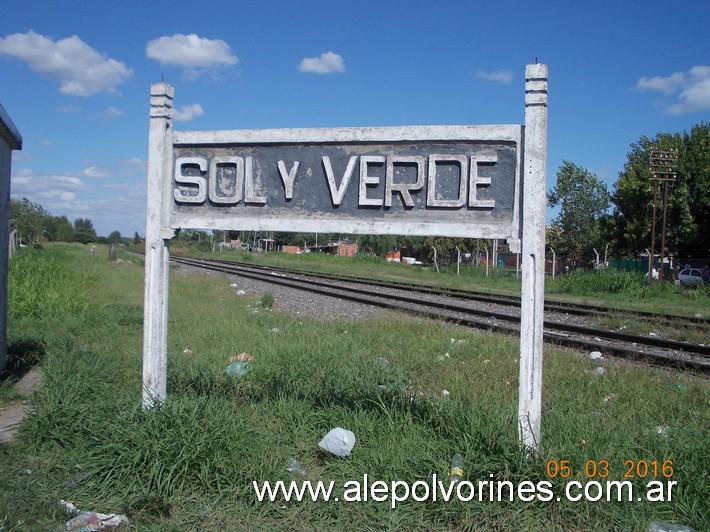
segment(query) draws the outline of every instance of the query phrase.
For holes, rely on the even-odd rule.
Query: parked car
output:
[[[686,286],[699,286],[703,284],[702,273],[701,269],[697,268],[684,268],[678,275],[678,279],[681,285]]]

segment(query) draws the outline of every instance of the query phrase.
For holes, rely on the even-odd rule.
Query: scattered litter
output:
[[[589,354],[590,359],[594,360],[603,358],[602,353],[598,351],[594,351]]]
[[[694,529],[688,526],[680,524],[675,523],[661,522],[651,522],[648,529],[648,532],[694,532]]]
[[[230,286],[232,288],[237,288],[238,286],[238,284],[236,283],[231,283]]]
[[[245,291],[240,289],[236,293],[236,295],[241,296],[246,295],[246,292]]]
[[[657,333],[653,332],[651,332],[650,331],[649,336],[654,337],[658,336]]]
[[[439,355],[437,358],[437,361],[443,361],[450,358],[450,354],[448,352],[443,355]]]
[[[236,361],[229,364],[226,370],[226,373],[231,376],[235,376],[240,377],[244,376],[250,372],[254,368],[251,362]]]
[[[75,505],[61,499],[60,504],[68,514],[79,514],[65,523],[66,530],[74,530],[87,531],[107,529],[130,523],[126,516],[117,514],[103,514],[95,512],[88,512],[79,510]]]
[[[349,456],[356,441],[354,433],[346,429],[340,427],[336,427],[329,432],[319,443],[320,448],[337,456],[344,457]]]
[[[688,389],[686,385],[678,384],[674,384],[668,383],[664,385],[667,388],[669,388],[674,390],[678,392],[684,392]]]
[[[272,333],[276,333],[276,334],[281,332],[280,328],[276,327],[272,328],[271,331]]]
[[[664,425],[660,425],[656,427],[656,430],[657,434],[667,437],[668,437],[670,430],[669,426]]]
[[[459,482],[462,478],[463,472],[463,458],[460,454],[456,454],[452,456],[449,478],[450,483],[455,483]]]
[[[241,354],[231,356],[230,359],[230,363],[233,362],[252,362],[254,359],[254,357],[248,353],[244,352],[240,353]]]
[[[441,393],[442,396],[447,397],[451,394],[450,393],[448,390],[444,389]]]
[[[482,362],[484,362],[484,364],[490,363],[490,359],[486,359]]]
[[[602,375],[606,372],[605,368],[601,367],[598,367],[594,369],[594,374],[598,375]]]
[[[605,402],[609,402],[615,399],[616,397],[616,395],[612,393],[604,397],[603,401]]]
[[[195,353],[193,351],[188,348],[186,348],[183,350],[183,354],[187,356],[191,356]]]
[[[383,357],[377,357],[375,360],[376,363],[383,366],[387,366],[391,364],[389,360]]]
[[[295,457],[290,457],[287,465],[286,470],[299,476],[305,478],[307,475],[307,471],[301,467]]]
[[[696,318],[703,318],[704,316],[704,315],[700,313],[697,313],[693,316]]]

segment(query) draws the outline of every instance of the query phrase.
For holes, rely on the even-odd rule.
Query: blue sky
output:
[[[175,87],[176,130],[455,124],[524,124],[524,66],[537,60],[549,66],[548,188],[564,159],[595,173],[612,189],[632,144],[642,136],[688,131],[695,124],[710,121],[710,7],[706,0],[673,1],[445,1],[213,1],[189,2],[4,0],[0,20],[0,101],[23,137],[23,149],[13,153],[11,197],[28,197],[56,215],[91,219],[100,236],[118,229],[125,237],[144,230],[149,98],[150,84],[164,80]]]

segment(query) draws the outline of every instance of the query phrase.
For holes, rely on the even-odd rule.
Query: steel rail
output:
[[[325,282],[296,278],[274,272],[264,273],[247,270],[242,266],[228,261],[217,263],[203,259],[191,259],[180,257],[171,257],[175,262],[227,273],[231,272],[241,276],[370,305],[391,309],[468,326],[513,333],[518,331],[519,317],[503,313],[473,309],[455,304],[427,301],[408,296],[387,294],[383,295],[364,289],[351,287],[339,288]],[[596,350],[603,348],[605,352],[646,359],[656,363],[710,372],[710,347],[691,343],[596,329],[544,320],[545,340],[559,345]],[[639,346],[677,351],[682,354],[654,353],[640,350]],[[434,312],[430,308],[439,310]]]
[[[381,281],[360,277],[347,277],[324,273],[289,269],[281,267],[249,264],[220,259],[209,259],[216,262],[258,270],[281,272],[290,275],[305,275],[313,277],[364,284],[389,288],[397,288],[425,294],[448,296],[475,301],[520,307],[520,296],[488,293],[457,289],[416,285],[409,283],[393,281]],[[592,305],[567,303],[547,300],[544,309],[550,312],[558,312],[580,316],[593,316],[626,315],[658,322],[663,322],[674,325],[680,322],[684,324],[690,323],[710,327],[710,318],[692,316],[670,315],[638,310],[634,310]]]

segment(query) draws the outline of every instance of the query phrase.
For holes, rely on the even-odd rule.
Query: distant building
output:
[[[5,368],[7,353],[7,297],[9,245],[10,247],[9,216],[10,186],[12,151],[22,149],[22,139],[15,126],[5,111],[4,107],[0,103],[0,371]]]
[[[347,257],[351,257],[356,255],[358,251],[358,245],[345,241],[347,242],[339,242],[316,246],[309,246],[308,249],[311,252],[317,252]]]

